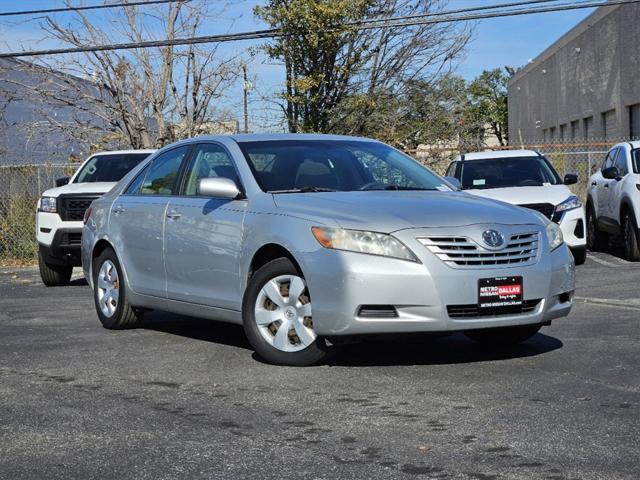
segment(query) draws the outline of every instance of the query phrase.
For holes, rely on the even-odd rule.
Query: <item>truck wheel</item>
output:
[[[65,286],[69,284],[72,274],[73,268],[72,266],[58,265],[50,265],[46,263],[41,251],[39,251],[38,256],[39,270],[42,281],[47,287],[58,286]]]
[[[605,232],[600,231],[597,226],[597,219],[593,207],[589,206],[588,205],[586,218],[587,228],[587,246],[590,251],[601,251],[607,248],[609,239],[609,235]]]
[[[243,318],[244,328],[249,341],[259,356],[267,362],[278,365],[305,366],[317,363],[324,359],[327,353],[327,346],[323,338],[318,337],[313,329],[312,308],[311,300],[305,280],[292,262],[286,258],[279,258],[268,263],[255,272],[248,283],[243,302]]]
[[[625,258],[630,261],[640,261],[640,246],[638,240],[638,228],[632,213],[629,209],[624,211],[622,221],[622,225],[624,244]]]
[[[135,308],[129,303],[123,273],[116,255],[112,249],[106,248],[94,261],[92,270],[93,274],[94,300],[97,314],[104,328],[111,329],[120,329],[137,328],[142,322],[143,312]]]
[[[542,326],[537,324],[535,325],[530,325],[510,327],[493,328],[469,331],[465,332],[466,336],[479,343],[491,346],[500,347],[505,347],[514,345],[525,341],[537,333]]]

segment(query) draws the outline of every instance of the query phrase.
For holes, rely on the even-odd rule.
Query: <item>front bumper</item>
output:
[[[556,318],[567,316],[572,308],[575,273],[573,258],[567,246],[563,245],[549,253],[546,238],[541,243],[537,261],[532,265],[458,268],[448,266],[418,242],[416,230],[407,230],[394,234],[417,255],[421,263],[417,263],[388,258],[321,248],[298,256],[308,285],[313,305],[314,330],[320,335],[328,336],[414,332],[447,332],[499,327],[546,323]],[[533,309],[525,313],[459,318],[450,317],[447,306],[478,304],[477,287],[479,278],[523,276],[524,300],[539,300]],[[362,318],[361,307],[376,306],[393,306],[398,315],[394,318]]]
[[[81,266],[81,243],[82,229],[74,228],[68,229],[59,229],[53,234],[50,245],[40,243],[39,246],[42,257],[47,265],[56,265]]]
[[[582,249],[586,248],[586,219],[584,206],[563,212],[561,217],[558,223],[562,231],[565,243],[572,249]]]

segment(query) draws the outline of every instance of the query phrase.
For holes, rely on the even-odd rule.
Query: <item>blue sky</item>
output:
[[[469,45],[465,56],[457,65],[457,73],[470,80],[486,69],[501,68],[506,65],[521,66],[528,62],[589,14],[593,9],[578,10],[474,21],[475,33],[473,40]],[[51,44],[42,41],[42,35],[37,21],[28,21],[23,17],[0,17],[0,51],[19,50],[23,48],[43,48]],[[249,70],[258,90],[252,96],[252,105],[256,124],[265,121],[271,107],[259,99],[259,93],[268,94],[279,89],[283,78],[281,66],[258,55],[249,64]],[[228,4],[227,8],[215,24],[207,26],[207,33],[220,33],[244,31],[264,28],[263,24],[253,16],[252,9],[259,1],[243,0],[226,2],[215,0],[209,0],[221,4]],[[0,11],[22,10],[65,6],[62,0],[34,0],[19,2],[2,0],[0,4]],[[449,0],[448,9],[503,3],[507,0]],[[247,41],[224,45],[225,53],[246,54],[246,49],[257,44]],[[229,92],[228,98],[229,106],[238,117],[241,113],[240,94],[240,84],[237,90]],[[93,14],[96,22],[105,22],[106,9]],[[95,4],[101,2],[94,0],[86,0],[84,4]]]

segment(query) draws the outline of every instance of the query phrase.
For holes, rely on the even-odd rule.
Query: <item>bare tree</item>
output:
[[[52,129],[63,130],[81,142],[115,145],[126,145],[136,148],[160,147],[170,142],[207,131],[211,125],[230,118],[229,113],[216,107],[231,84],[237,80],[240,69],[236,58],[222,56],[216,47],[191,45],[182,47],[174,46],[116,51],[99,51],[53,58],[33,64],[23,63],[23,68],[37,74],[40,81],[20,85],[36,94],[42,106],[42,115]],[[47,37],[72,47],[147,40],[154,38],[173,39],[198,35],[205,21],[221,11],[213,12],[210,2],[201,0],[187,3],[179,2],[144,8],[129,6],[110,12],[98,24],[85,12],[77,11],[64,23],[53,17],[48,17],[41,23]]]

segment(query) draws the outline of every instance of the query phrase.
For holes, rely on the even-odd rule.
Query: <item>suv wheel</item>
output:
[[[636,261],[640,260],[640,246],[638,240],[638,230],[633,213],[629,210],[625,210],[622,219],[622,227],[624,244],[625,258],[630,261]]]
[[[587,248],[581,248],[579,249],[572,249],[571,252],[573,255],[575,263],[575,265],[581,265],[585,263],[587,254],[586,249]]]
[[[535,325],[529,325],[510,327],[493,328],[469,331],[465,332],[465,335],[476,342],[490,346],[503,347],[511,346],[525,341],[537,333],[542,326],[537,324]]]
[[[587,246],[590,251],[600,251],[605,249],[608,245],[609,235],[605,232],[600,231],[597,226],[597,219],[592,206],[588,206],[586,215],[587,229]]]
[[[313,328],[312,309],[311,299],[304,278],[289,259],[281,258],[272,261],[263,266],[251,277],[246,290],[243,303],[243,316],[244,328],[249,341],[259,356],[269,363],[278,365],[305,366],[314,364],[325,358],[328,349],[324,339],[317,336]]]
[[[94,260],[93,269],[94,300],[98,316],[103,326],[108,329],[125,329],[138,327],[141,322],[143,313],[129,304],[122,270],[116,255],[112,249],[106,249]]]
[[[52,286],[65,286],[69,284],[72,275],[73,267],[64,265],[48,265],[45,261],[41,251],[39,251],[38,256],[39,270],[41,278],[44,284],[49,287]]]

